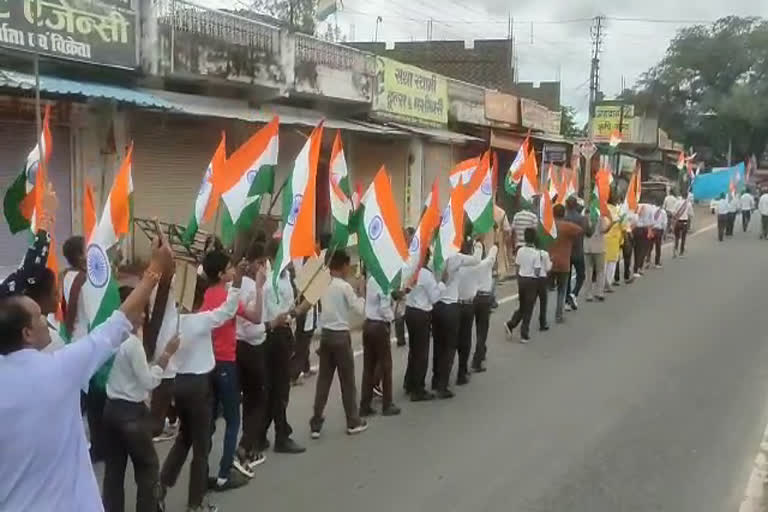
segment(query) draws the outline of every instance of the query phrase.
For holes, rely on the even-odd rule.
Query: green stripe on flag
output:
[[[20,210],[20,206],[27,194],[26,187],[27,178],[26,174],[23,170],[16,178],[6,192],[4,199],[4,214],[9,227],[10,232],[14,234],[30,229],[31,225],[30,220],[23,216]]]
[[[193,211],[191,218],[184,232],[182,237],[182,241],[185,246],[189,247],[194,240],[196,234],[199,228],[195,212]]]
[[[485,208],[478,218],[472,223],[472,235],[479,235],[489,233],[493,228],[494,221],[493,212],[493,201],[488,201],[488,202]]]
[[[120,306],[120,300],[119,289],[116,281],[112,277],[108,284],[96,314],[89,328],[89,332],[107,320]],[[100,390],[105,390],[107,381],[115,358],[111,357],[94,375],[90,380],[91,385]]]
[[[383,294],[388,294],[392,288],[392,283],[388,279],[381,265],[368,235],[367,231],[362,222],[360,222],[358,232],[358,249],[360,256],[364,263],[367,271],[369,275],[373,276],[376,281],[381,288]],[[364,218],[364,207],[360,207],[360,219]],[[396,274],[396,276],[392,281],[399,280],[401,271]]]

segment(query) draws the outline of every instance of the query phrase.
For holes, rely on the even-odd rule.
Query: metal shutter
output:
[[[447,204],[451,189],[449,179],[449,174],[454,164],[453,154],[451,146],[446,144],[424,141],[424,148],[423,186],[425,198],[430,189],[435,178],[439,178],[438,183],[440,200],[439,204],[441,209]]]
[[[59,208],[56,214],[56,248],[61,269],[67,264],[61,257],[61,245],[72,233],[71,174],[70,130],[66,127],[52,126],[53,149],[49,170],[49,178],[57,194],[59,201]],[[28,122],[0,121],[0,187],[4,196],[6,190],[17,176],[25,164],[27,156],[35,144],[35,124]],[[14,236],[8,231],[8,226],[4,221],[0,223],[0,275],[6,275],[20,263],[31,239],[22,232]]]

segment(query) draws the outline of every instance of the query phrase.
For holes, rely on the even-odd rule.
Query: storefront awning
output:
[[[168,104],[160,98],[146,92],[125,87],[110,85],[87,81],[73,80],[45,75],[40,75],[40,91],[45,93],[68,96],[77,96],[87,98],[98,98],[136,105],[142,107],[164,109],[169,108]],[[34,75],[9,70],[0,69],[0,88],[20,89],[26,91],[35,91],[36,81]]]
[[[236,119],[249,122],[268,123],[275,115],[279,116],[281,124],[286,125],[316,126],[324,118],[326,128],[369,133],[381,135],[406,135],[406,132],[386,126],[361,121],[341,119],[329,117],[318,111],[280,105],[269,105],[256,108],[251,106],[244,100],[194,95],[159,90],[151,92],[169,103],[172,111],[190,115]]]
[[[471,142],[477,142],[486,143],[484,139],[439,128],[431,128],[411,126],[398,123],[388,123],[391,125],[403,130],[413,133],[426,136],[430,138],[441,142],[459,144],[465,144]]]

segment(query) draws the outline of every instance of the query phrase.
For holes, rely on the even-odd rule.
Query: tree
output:
[[[758,18],[725,17],[710,25],[698,25],[680,30],[671,43],[663,59],[641,77],[632,101],[642,110],[658,112],[661,127],[674,139],[712,153],[717,160],[725,161],[729,140],[733,141],[734,161],[763,153],[768,142],[768,21]]]
[[[561,135],[568,138],[584,137],[585,133],[584,129],[578,127],[575,117],[576,115],[576,111],[573,107],[567,106],[561,106]]]
[[[285,23],[288,28],[295,31],[311,35],[315,34],[316,27],[315,18],[315,14],[316,0],[253,0],[251,4],[253,10],[265,13]]]

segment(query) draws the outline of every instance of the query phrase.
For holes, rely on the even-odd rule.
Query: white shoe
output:
[[[357,426],[349,428],[347,428],[347,434],[350,435],[356,435],[366,431],[368,428],[368,423],[364,420],[360,420],[360,422]]]

